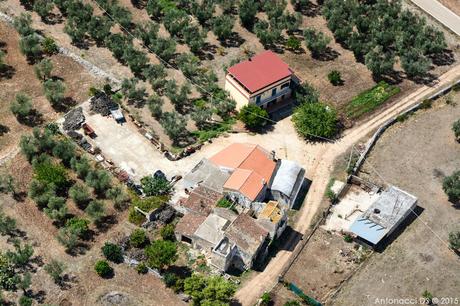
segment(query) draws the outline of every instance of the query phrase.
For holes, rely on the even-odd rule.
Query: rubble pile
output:
[[[63,129],[67,131],[80,129],[85,120],[85,116],[83,115],[83,111],[81,107],[77,107],[67,113],[64,117]]]
[[[100,92],[91,98],[90,103],[90,110],[100,114],[103,116],[107,116],[110,115],[110,110],[118,109],[118,105],[114,102],[113,103],[112,99],[103,92]]]

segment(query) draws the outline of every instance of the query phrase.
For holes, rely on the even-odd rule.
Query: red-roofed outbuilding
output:
[[[236,102],[238,109],[249,103],[254,103],[261,107],[266,108],[273,104],[280,102],[291,95],[291,81],[294,75],[293,71],[289,67],[278,55],[271,51],[265,51],[245,61],[239,63],[229,68],[226,78],[225,88]]]

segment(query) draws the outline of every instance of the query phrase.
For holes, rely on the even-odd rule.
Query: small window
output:
[[[291,83],[287,82],[281,85],[281,89],[284,89],[290,86],[288,85]]]
[[[256,98],[256,103],[260,103],[261,99],[261,95],[258,95]]]
[[[275,96],[277,91],[277,88],[276,87],[272,89],[272,96]]]

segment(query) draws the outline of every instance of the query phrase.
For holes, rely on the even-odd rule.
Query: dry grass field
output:
[[[460,222],[460,211],[449,202],[441,187],[443,177],[459,169],[460,144],[455,141],[451,128],[453,121],[460,119],[460,93],[450,95],[450,104],[446,104],[445,97],[434,103],[432,109],[420,111],[403,122],[395,125],[385,132],[372,151],[368,159],[369,163],[363,167],[360,175],[381,184],[383,180],[409,192],[419,198],[418,204],[422,209],[422,213],[381,253],[375,253],[369,260],[361,271],[352,277],[337,296],[332,305],[373,305],[376,298],[396,298],[400,297],[419,298],[426,289],[436,297],[458,297],[460,267],[458,263],[458,256],[447,248],[447,240],[449,232],[455,229]]]
[[[18,143],[21,135],[31,130],[30,126],[19,123],[10,111],[10,103],[19,92],[24,92],[32,98],[33,106],[42,116],[42,123],[53,121],[60,116],[52,107],[44,95],[42,83],[36,77],[33,66],[29,64],[26,59],[20,52],[18,47],[19,41],[19,36],[15,30],[4,22],[0,22],[0,48],[6,53],[5,62],[9,67],[9,73],[0,76],[0,114],[0,124],[7,127],[9,131],[0,137],[0,158],[6,155],[14,149]],[[95,78],[85,70],[77,63],[70,58],[59,54],[50,57],[54,67],[52,75],[61,78],[66,85],[67,89],[65,94],[74,104],[78,104],[84,101],[88,98],[88,91],[91,86],[98,86],[102,81]]]

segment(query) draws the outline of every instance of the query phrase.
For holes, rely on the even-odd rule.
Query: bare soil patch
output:
[[[360,175],[381,184],[382,180],[399,187],[418,197],[418,204],[421,208],[420,216],[407,226],[397,238],[381,253],[375,253],[366,264],[364,268],[351,278],[337,296],[331,305],[374,305],[376,298],[396,298],[400,297],[419,298],[425,289],[432,293],[435,297],[458,297],[460,267],[458,263],[458,256],[448,249],[446,243],[449,232],[455,229],[460,222],[460,211],[451,204],[442,190],[442,180],[444,175],[450,175],[453,171],[458,170],[460,146],[455,140],[451,129],[452,123],[460,117],[460,107],[456,105],[447,105],[444,97],[430,109],[417,112],[407,120],[388,129],[377,143]],[[460,100],[460,93],[451,95],[451,101],[458,104]],[[375,174],[374,167],[381,177]]]
[[[10,103],[18,92],[24,92],[32,98],[34,108],[42,115],[42,119],[43,124],[57,119],[59,115],[52,107],[44,95],[42,83],[36,78],[33,65],[28,64],[25,57],[19,52],[19,36],[15,30],[4,22],[0,22],[0,40],[2,50],[6,52],[5,62],[10,68],[11,73],[0,77],[0,114],[0,124],[7,127],[9,131],[2,135],[0,132],[0,158],[9,153],[18,143],[21,135],[31,130],[32,128],[18,122],[16,118],[10,111]],[[101,82],[94,78],[81,66],[70,58],[59,54],[50,57],[54,67],[52,75],[61,78],[67,87],[66,96],[71,98],[74,103],[80,103],[88,98],[88,91],[91,86],[95,86]]]

